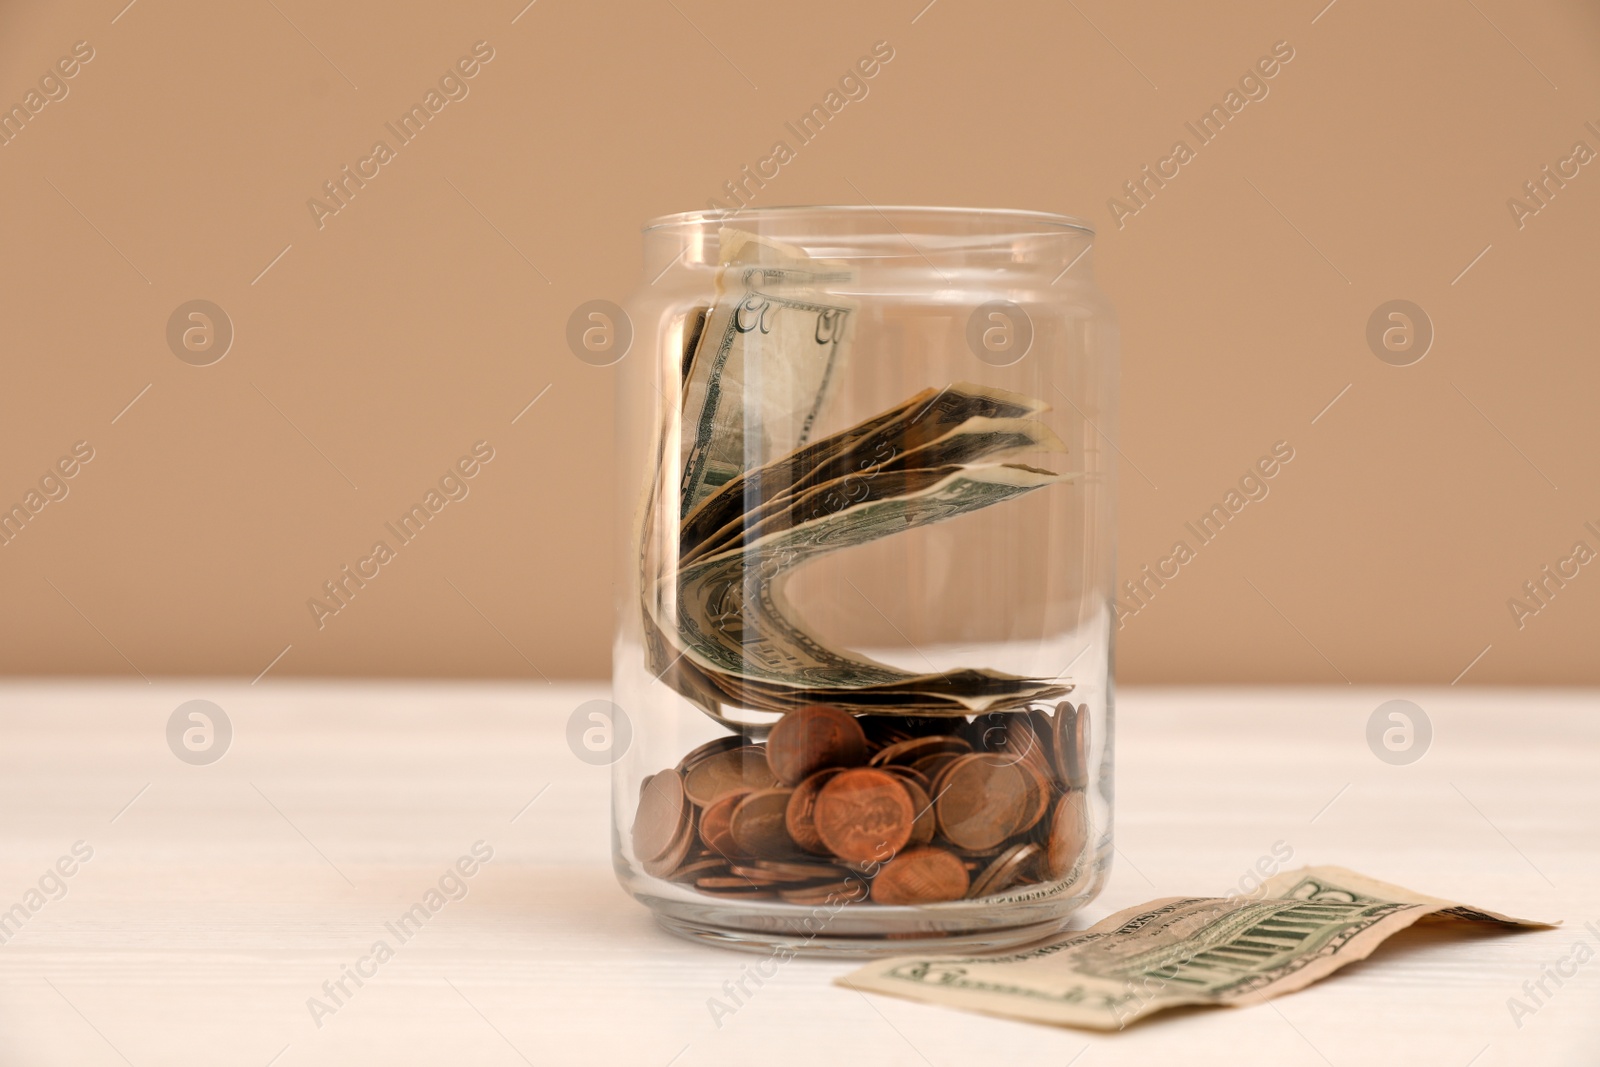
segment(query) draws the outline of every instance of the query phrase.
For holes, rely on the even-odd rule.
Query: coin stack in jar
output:
[[[1089,717],[1088,706],[1062,702],[1051,712],[1033,709],[979,715],[973,719],[860,715],[821,705],[792,710],[774,724],[763,744],[738,734],[720,738],[690,752],[675,766],[645,778],[632,831],[633,848],[646,873],[708,894],[810,905],[838,902],[915,905],[991,896],[1031,883],[1060,881],[1072,872],[1087,844],[1088,818],[1085,796]]]

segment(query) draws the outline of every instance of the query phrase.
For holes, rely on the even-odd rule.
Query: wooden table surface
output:
[[[1567,925],[1532,933],[1410,931],[1334,977],[1261,1008],[1175,1012],[1110,1036],[1010,1022],[845,990],[829,983],[853,965],[835,960],[794,960],[719,1026],[706,1003],[756,958],[673,939],[617,887],[609,862],[608,770],[579,761],[564,741],[567,715],[601,687],[188,681],[147,684],[8,684],[0,696],[0,1064],[303,1066],[327,1064],[858,1064],[950,1067],[967,1064],[1437,1064],[1450,1067],[1600,1063],[1600,936],[1600,830],[1600,695],[1591,692],[1349,689],[1124,691],[1117,720],[1117,862],[1107,890],[1074,925],[1161,895],[1227,893],[1276,847],[1293,850],[1292,864],[1336,863],[1425,892]],[[1366,721],[1382,701],[1412,699],[1432,720],[1432,745],[1417,763],[1390,766],[1368,750]],[[225,756],[206,766],[181,762],[167,744],[168,717],[192,698],[223,707],[234,731]],[[402,943],[388,928],[479,843],[493,858],[445,886],[444,905]],[[1569,973],[1536,1004],[1523,989],[1565,958]],[[323,992],[362,959],[369,976],[336,1003]],[[369,956],[378,939],[396,946],[390,959]],[[1511,997],[1535,1009],[1514,1020]]]

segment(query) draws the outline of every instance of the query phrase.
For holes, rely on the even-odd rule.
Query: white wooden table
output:
[[[617,887],[610,868],[606,769],[579,762],[563,740],[567,714],[600,687],[196,682],[146,684],[11,684],[0,688],[0,910],[20,903],[0,951],[0,1064],[37,1065],[594,1064],[691,1067],[696,1064],[1224,1064],[1438,1064],[1447,1067],[1600,1063],[1600,956],[1585,963],[1517,1026],[1506,1004],[1600,924],[1600,695],[1535,691],[1203,690],[1124,692],[1118,715],[1118,862],[1108,890],[1082,920],[1161,895],[1226,892],[1281,841],[1300,863],[1334,862],[1423,891],[1534,917],[1565,918],[1563,930],[1528,933],[1403,933],[1370,960],[1268,1007],[1171,1013],[1112,1036],[1026,1025],[847,991],[829,983],[851,963],[792,961],[719,1028],[706,1003],[755,958],[672,939]],[[1363,739],[1368,714],[1384,699],[1411,698],[1432,717],[1432,749],[1407,767],[1380,762]],[[179,703],[199,697],[224,707],[235,731],[225,757],[207,766],[184,764],[167,747],[166,722]],[[387,929],[480,840],[494,855],[402,945]],[[315,1021],[307,1002],[363,960],[369,976]],[[390,960],[368,955],[379,938],[398,946]]]

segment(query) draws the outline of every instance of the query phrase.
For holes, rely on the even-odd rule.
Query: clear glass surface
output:
[[[1102,888],[1112,851],[1112,670],[1117,342],[1114,316],[1093,282],[1092,230],[1074,219],[1040,213],[933,208],[816,207],[673,215],[645,227],[642,280],[627,305],[633,343],[618,367],[622,530],[613,698],[632,722],[632,743],[613,767],[614,861],[621,884],[674,932],[743,948],[853,954],[1015,945],[1049,934]],[[682,764],[687,755],[734,746],[780,758],[772,727],[812,703],[842,709],[870,740],[833,761],[855,767],[908,738],[925,762],[876,768],[913,783],[916,835],[865,861],[798,846],[793,814],[765,830],[746,794],[707,816],[717,776]],[[815,791],[835,790],[814,817],[836,840],[849,833],[847,792],[870,793],[883,779],[857,772],[838,787],[831,773]],[[928,502],[1002,484],[996,500],[933,522]],[[788,639],[850,666],[796,675]],[[769,778],[764,755],[760,773],[732,785],[770,795],[802,784]],[[898,410],[872,448],[838,436]],[[850,686],[858,661],[884,670],[861,677],[915,679]],[[959,860],[968,883],[960,899],[946,899],[961,883],[950,860],[917,851],[936,848]],[[867,511],[905,518],[862,535]],[[756,549],[787,537],[801,547],[765,557]],[[729,849],[729,810],[740,812],[741,843]],[[924,428],[948,413],[947,437]],[[793,796],[763,799],[780,816]]]

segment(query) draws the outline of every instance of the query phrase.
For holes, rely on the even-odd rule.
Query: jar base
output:
[[[868,959],[906,955],[930,954],[945,956],[1023,948],[1056,934],[1067,926],[1069,917],[1011,927],[977,929],[968,932],[911,936],[902,934],[875,936],[802,936],[724,928],[656,912],[656,923],[675,936],[704,944],[760,955],[793,955],[811,958]]]

